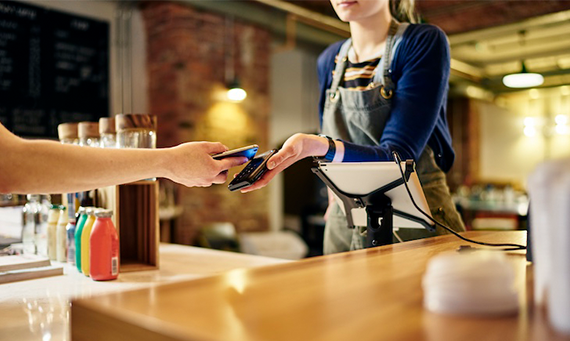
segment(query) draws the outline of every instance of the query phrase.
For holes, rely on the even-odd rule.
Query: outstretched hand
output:
[[[308,156],[322,155],[326,154],[328,147],[328,142],[323,138],[313,135],[303,134],[299,133],[292,136],[286,140],[279,152],[274,155],[268,160],[267,165],[268,170],[256,183],[240,191],[244,193],[250,192],[264,187],[278,174],[296,162]]]
[[[225,182],[227,178],[227,169],[244,164],[248,159],[245,157],[229,157],[219,160],[212,159],[212,155],[224,152],[229,149],[222,144],[217,142],[191,142],[179,145],[170,149],[172,155],[171,162],[166,166],[170,173],[167,177],[176,182],[184,185],[188,187],[207,187],[213,184],[220,184]]]

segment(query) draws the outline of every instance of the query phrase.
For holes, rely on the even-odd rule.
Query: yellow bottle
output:
[[[84,275],[89,276],[90,272],[90,259],[89,248],[91,231],[96,218],[94,214],[95,210],[94,208],[88,208],[86,211],[88,217],[83,228],[81,236],[81,269]]]

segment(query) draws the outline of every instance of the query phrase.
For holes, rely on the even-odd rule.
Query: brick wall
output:
[[[223,16],[194,9],[186,5],[168,2],[148,2],[141,5],[146,30],[150,111],[158,116],[158,147],[174,146],[182,142],[204,140],[219,141],[233,148],[253,143],[260,144],[260,153],[275,146],[268,146],[269,108],[270,102],[268,86],[271,34],[262,28],[236,20],[230,25]],[[176,242],[190,244],[201,227],[211,222],[232,222],[239,231],[264,230],[268,228],[268,194],[266,189],[247,194],[229,192],[226,185],[218,185],[210,188],[181,188],[179,198],[184,210],[175,238]],[[245,101],[238,104],[222,101],[226,79],[226,58],[233,51],[233,68],[248,96]],[[229,178],[233,178],[234,171],[229,173]]]

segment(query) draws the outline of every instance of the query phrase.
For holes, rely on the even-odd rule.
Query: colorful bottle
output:
[[[77,268],[79,272],[82,272],[81,263],[81,237],[84,225],[88,217],[87,210],[92,208],[89,207],[85,208],[80,207],[78,211],[82,213],[77,221],[75,235],[74,239],[75,243],[75,263]]]
[[[94,214],[95,208],[87,209],[87,213],[88,217],[83,227],[83,231],[81,233],[81,270],[84,275],[89,276],[90,274],[90,268],[89,243],[91,231],[96,218]]]
[[[60,213],[59,205],[52,205],[50,209],[48,214],[47,235],[47,248],[48,256],[50,260],[56,260],[57,258],[56,250],[57,246],[57,224],[59,219]]]
[[[118,278],[119,268],[119,241],[116,229],[111,219],[113,213],[111,210],[99,209],[95,212],[96,220],[93,226],[90,238],[90,274],[92,279],[100,281],[105,280],[112,280]]]
[[[66,206],[60,204],[60,213],[59,218],[57,223],[56,238],[56,260],[60,262],[66,262],[67,258],[67,233],[66,229],[69,219],[66,210]]]

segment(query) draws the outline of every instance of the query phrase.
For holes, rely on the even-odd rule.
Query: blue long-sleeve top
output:
[[[436,163],[445,173],[450,169],[455,158],[446,116],[446,108],[450,67],[450,51],[445,33],[436,26],[425,24],[412,24],[406,30],[399,45],[394,54],[391,66],[395,91],[392,101],[391,111],[378,146],[366,146],[344,141],[345,153],[343,161],[347,162],[364,161],[384,161],[393,160],[391,152],[396,150],[403,159],[413,158],[417,162],[427,143],[434,152]],[[321,126],[326,95],[326,90],[332,85],[332,72],[335,67],[335,58],[344,40],[331,45],[319,56],[317,64],[320,89],[319,113]]]

